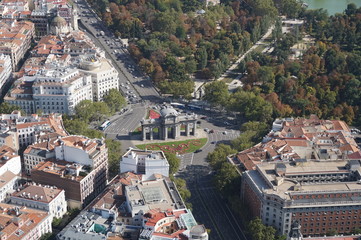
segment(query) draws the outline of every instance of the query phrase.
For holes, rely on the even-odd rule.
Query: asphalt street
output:
[[[193,206],[193,213],[198,222],[202,223],[211,230],[209,239],[216,240],[246,240],[241,228],[240,221],[232,212],[226,202],[218,192],[214,189],[212,181],[212,172],[207,163],[206,158],[209,152],[213,151],[217,144],[224,143],[228,143],[240,135],[236,124],[229,120],[226,113],[218,112],[203,112],[196,112],[202,118],[200,127],[208,132],[208,140],[199,153],[190,153],[180,156],[181,160],[181,169],[178,175],[187,181],[187,185],[192,195],[189,201]],[[111,117],[111,125],[104,131],[107,137],[121,141],[123,150],[132,146],[131,141],[133,137],[130,133],[140,125],[140,120],[144,118],[146,114],[147,106],[164,101],[154,87],[151,81],[139,71],[136,65],[132,60],[122,42],[117,40],[114,36],[104,25],[84,0],[78,0],[77,4],[80,14],[81,24],[95,43],[105,51],[107,58],[111,59],[119,73],[120,83],[120,89],[127,98],[129,103],[128,110],[122,114]],[[104,37],[100,32],[104,31]]]
[[[99,19],[86,2],[81,0],[77,2],[79,12],[80,22],[86,29],[93,41],[105,51],[108,58],[112,60],[114,66],[118,69],[120,81],[120,88],[126,96],[134,102],[139,101],[140,96],[143,100],[156,102],[160,100],[159,95],[152,83],[138,68],[119,39],[119,42],[114,35],[104,26],[103,22]],[[104,32],[104,36],[100,35],[102,30]]]
[[[139,120],[145,117],[146,114],[145,107],[140,105],[136,106],[132,106],[128,111],[123,114],[118,118],[112,122],[112,124],[103,132],[108,135],[127,135],[140,125]]]

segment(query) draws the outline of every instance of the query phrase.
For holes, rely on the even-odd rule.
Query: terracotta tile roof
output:
[[[3,227],[2,232],[7,234],[7,239],[16,240],[20,240],[24,238],[28,233],[38,226],[44,219],[48,217],[48,213],[38,210],[33,209],[29,209],[25,207],[18,207],[10,204],[0,203],[0,223]],[[22,222],[22,225],[20,225],[16,222]],[[15,208],[18,208],[18,215],[17,213]]]
[[[29,185],[25,187],[22,190],[14,192],[12,195],[14,197],[29,199],[40,202],[49,203],[55,199],[63,190],[58,188],[41,186],[37,185]]]

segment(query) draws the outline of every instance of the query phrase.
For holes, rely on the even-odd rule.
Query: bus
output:
[[[188,105],[188,108],[191,110],[202,110],[202,107],[194,105]]]
[[[180,103],[172,102],[174,103],[170,103],[171,106],[177,108],[181,109],[185,109],[185,105]]]
[[[103,131],[112,123],[109,121],[105,121],[99,128],[99,129]]]

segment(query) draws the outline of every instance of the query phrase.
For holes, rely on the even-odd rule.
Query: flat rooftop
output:
[[[269,194],[275,194],[285,200],[292,200],[292,203],[307,204],[314,202],[323,203],[331,203],[339,201],[347,202],[348,201],[361,201],[361,186],[359,179],[354,177],[350,179],[345,178],[337,179],[337,176],[351,176],[353,172],[357,172],[360,177],[360,166],[356,164],[351,171],[348,167],[349,161],[340,160],[342,161],[307,161],[296,165],[295,163],[264,163],[257,165],[257,169],[249,171],[245,173],[246,177],[250,179],[258,189],[259,193],[263,192]],[[315,199],[305,198],[302,199],[294,196],[310,194],[331,194],[339,192],[353,193],[346,196],[339,197],[335,196],[331,198],[319,198]],[[277,166],[279,166],[281,172],[276,171]],[[360,194],[354,194],[359,192]]]
[[[135,185],[131,186],[126,186],[126,194],[128,198],[133,209],[135,209],[138,207],[147,207],[148,210],[155,209],[159,209],[164,211],[168,209],[174,209],[179,208],[184,206],[183,202],[179,196],[174,185],[170,181],[168,182],[164,179],[156,179],[158,180],[144,181],[140,184]]]

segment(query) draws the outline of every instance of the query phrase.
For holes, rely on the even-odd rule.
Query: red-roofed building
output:
[[[173,240],[177,239],[181,240],[185,239],[189,240],[194,239],[208,240],[208,235],[206,230],[203,225],[198,225],[193,216],[190,210],[186,209],[171,210],[163,211],[153,209],[144,215],[143,227],[144,227],[140,235],[139,239],[153,240],[161,238],[165,240]]]

